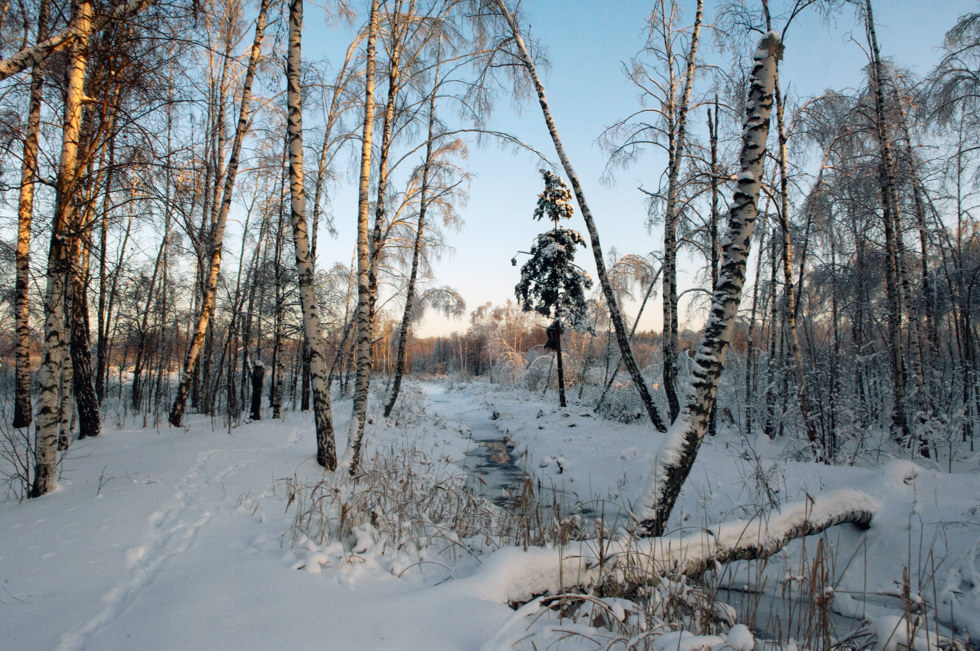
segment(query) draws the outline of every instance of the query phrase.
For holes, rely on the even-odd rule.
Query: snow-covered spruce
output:
[[[574,212],[570,191],[558,176],[546,170],[541,170],[546,186],[540,195],[534,214],[535,219],[549,218],[554,224],[551,230],[538,235],[530,253],[530,258],[521,268],[521,279],[515,288],[515,293],[525,312],[534,311],[554,321],[548,329],[548,349],[555,350],[560,404],[564,408],[566,404],[561,335],[566,324],[580,331],[588,328],[585,291],[593,285],[589,274],[573,262],[577,246],[586,247],[585,239],[576,231],[559,226],[560,219],[570,219]]]
[[[641,536],[662,536],[675,502],[694,462],[707,428],[716,398],[718,380],[723,369],[742,292],[754,223],[758,212],[757,203],[763,174],[777,62],[783,50],[778,33],[770,31],[760,42],[755,52],[742,137],[742,147],[737,186],[729,211],[727,236],[723,242],[722,262],[718,283],[713,293],[712,306],[694,362],[692,383],[683,410],[670,428],[655,461],[648,484],[640,495],[637,534]]]
[[[579,178],[565,150],[552,114],[549,103],[534,60],[525,43],[516,15],[510,8],[506,0],[492,0],[489,5],[495,7],[501,17],[506,22],[517,49],[517,56],[532,81],[546,125],[564,171],[568,178],[587,228],[601,288],[606,301],[606,305],[615,333],[623,364],[629,373],[634,386],[654,427],[659,431],[667,431],[633,354],[624,320],[618,305],[618,301],[607,271],[597,228]]]

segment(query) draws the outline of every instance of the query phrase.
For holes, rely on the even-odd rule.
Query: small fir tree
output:
[[[579,329],[587,329],[585,291],[592,287],[592,281],[587,272],[574,263],[576,246],[586,247],[583,237],[576,231],[560,227],[559,220],[571,218],[574,212],[571,193],[558,176],[546,170],[541,170],[546,186],[539,196],[533,217],[539,220],[546,218],[553,222],[553,229],[538,235],[530,253],[530,258],[521,268],[521,280],[515,288],[515,293],[524,311],[534,311],[553,320],[549,327],[547,348],[556,351],[560,405],[566,406],[563,365],[561,347],[561,335],[566,325]],[[516,265],[516,257],[512,262]]]

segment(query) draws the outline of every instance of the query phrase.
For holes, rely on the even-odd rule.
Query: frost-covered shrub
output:
[[[287,481],[288,504],[295,512],[290,535],[293,546],[307,549],[310,553],[296,568],[319,573],[322,566],[343,566],[353,555],[368,556],[394,574],[400,575],[413,566],[435,564],[451,570],[460,556],[476,557],[491,540],[489,534],[495,515],[492,506],[467,487],[465,474],[445,458],[432,458],[418,449],[389,447],[378,450],[364,461],[361,472],[353,479],[343,472],[334,473],[317,482],[304,484],[295,479]]]
[[[539,392],[544,390],[545,386],[549,381],[549,377],[553,372],[553,364],[554,356],[537,350],[526,353],[527,367],[524,373],[524,385],[530,392]]]
[[[629,424],[641,420],[647,416],[642,403],[634,387],[625,385],[621,387],[612,387],[607,394],[605,399],[597,412],[601,418]]]

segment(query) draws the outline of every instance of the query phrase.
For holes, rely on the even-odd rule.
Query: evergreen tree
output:
[[[586,247],[583,237],[576,231],[560,227],[560,219],[570,219],[574,212],[571,193],[558,176],[546,170],[541,170],[546,186],[540,196],[533,217],[539,220],[546,217],[553,222],[553,228],[537,237],[530,253],[530,259],[521,267],[521,280],[515,288],[515,293],[525,312],[533,311],[554,320],[548,330],[548,348],[555,351],[557,359],[560,405],[566,407],[561,340],[561,334],[566,324],[577,329],[587,328],[585,293],[592,285],[590,275],[573,262],[576,246]]]

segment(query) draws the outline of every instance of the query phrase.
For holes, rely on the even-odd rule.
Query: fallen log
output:
[[[789,504],[777,510],[753,519],[723,523],[686,536],[672,536],[579,541],[559,548],[505,548],[491,554],[481,568],[471,576],[449,582],[440,587],[464,598],[474,598],[508,604],[523,603],[542,594],[556,594],[571,589],[587,589],[611,579],[632,582],[655,583],[659,577],[675,574],[697,577],[710,569],[737,560],[755,560],[768,558],[796,539],[819,533],[833,526],[849,523],[866,530],[879,506],[878,502],[863,492],[852,490],[841,490]]]

